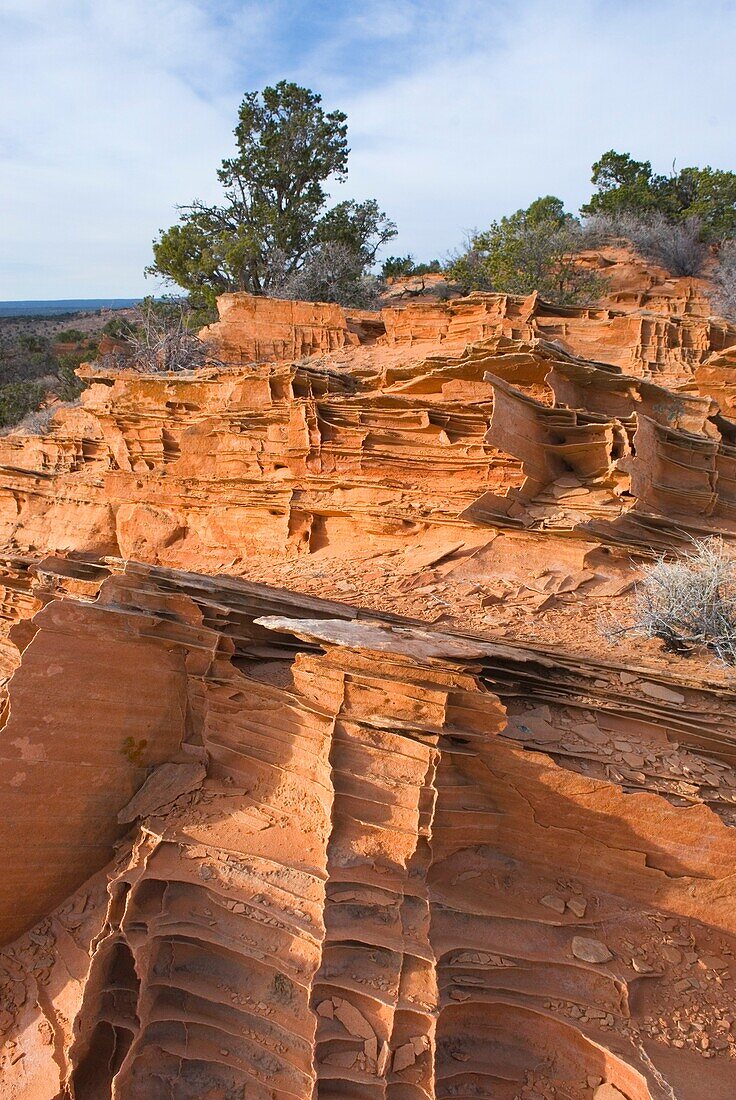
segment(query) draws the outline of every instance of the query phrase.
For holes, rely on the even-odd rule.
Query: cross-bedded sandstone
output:
[[[483,295],[349,316],[336,307],[227,297],[213,331],[225,363],[190,374],[149,376],[88,366],[82,407],[59,413],[46,437],[9,436],[0,441],[0,612],[4,621],[0,878],[0,1020],[3,1096],[26,1100],[117,1098],[433,1098],[724,1100],[733,1093],[736,816],[736,693],[726,672],[701,661],[664,660],[655,643],[611,649],[595,629],[599,609],[624,608],[643,559],[704,532],[732,539],[735,426],[728,418],[728,361],[736,330],[705,314],[697,286],[647,282],[636,296],[623,277],[604,310],[561,310],[531,298]]]

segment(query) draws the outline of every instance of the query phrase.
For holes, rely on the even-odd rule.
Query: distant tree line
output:
[[[328,182],[345,182],[348,169],[347,119],[343,111],[324,111],[319,93],[284,80],[274,86],[244,95],[235,130],[236,154],[223,160],[217,174],[224,194],[221,203],[209,204],[197,199],[179,209],[179,220],[153,242],[153,264],[146,270],[187,291],[195,317],[213,316],[216,296],[227,291],[336,302],[356,307],[377,307],[388,280],[439,275],[461,293],[481,289],[523,294],[535,290],[559,304],[594,302],[606,288],[602,278],[577,260],[581,250],[623,240],[676,275],[699,273],[710,253],[717,251],[721,262],[715,269],[715,303],[733,314],[736,222],[736,173],[719,169],[687,167],[666,175],[657,174],[649,161],[636,161],[630,154],[609,150],[592,166],[593,195],[576,216],[555,196],[545,196],[469,235],[463,247],[445,261],[416,262],[413,256],[388,256],[378,268],[378,253],[397,233],[395,224],[373,198],[328,204]]]
[[[580,208],[584,217],[602,215],[615,218],[622,215],[640,217],[661,216],[674,223],[682,223],[697,217],[703,238],[713,241],[736,236],[736,176],[733,172],[703,168],[686,167],[667,176],[655,174],[649,161],[636,161],[629,154],[608,150],[592,167],[592,182],[597,189],[589,201]]]
[[[581,303],[595,301],[605,287],[603,280],[576,261],[580,251],[616,241],[631,244],[643,257],[659,264],[675,275],[699,275],[711,251],[717,252],[712,300],[715,308],[736,321],[734,295],[736,260],[736,173],[709,168],[684,168],[667,176],[654,174],[649,161],[636,161],[628,154],[609,150],[592,167],[593,196],[581,208],[579,217],[565,212],[563,201],[551,195],[534,201],[530,206],[493,223],[488,230],[472,234],[465,248],[448,264],[447,274],[465,290],[492,289],[525,294],[537,289],[543,296],[560,303]]]

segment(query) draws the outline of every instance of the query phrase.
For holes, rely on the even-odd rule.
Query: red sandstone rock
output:
[[[95,1096],[348,1097],[555,1096],[641,1100],[725,1100],[733,1094],[736,816],[736,692],[719,670],[646,649],[611,650],[595,630],[597,607],[626,602],[642,553],[712,530],[733,539],[736,425],[729,420],[728,356],[736,331],[706,315],[702,288],[603,254],[615,272],[611,309],[558,311],[539,301],[489,294],[347,318],[339,308],[229,297],[213,330],[227,364],[190,375],[145,376],[89,366],[82,410],[59,411],[47,436],[0,439],[0,606],[3,674],[0,894],[0,1076],[3,1096],[26,1100]],[[543,641],[556,628],[565,645]]]
[[[225,294],[219,300],[220,321],[204,330],[203,337],[218,344],[218,354],[230,364],[253,363],[272,360],[294,360],[305,356],[332,351],[347,345],[358,345],[359,339],[351,330],[344,311],[336,305],[276,300],[244,294]]]

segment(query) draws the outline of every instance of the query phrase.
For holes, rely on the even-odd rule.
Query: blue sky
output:
[[[142,275],[156,231],[176,220],[175,204],[219,197],[215,169],[232,148],[232,130],[242,93],[287,77],[321,91],[326,106],[348,112],[351,153],[349,181],[333,191],[335,197],[376,198],[399,225],[400,235],[390,249],[425,259],[446,255],[471,230],[548,192],[560,195],[573,210],[589,196],[590,163],[611,146],[652,161],[659,172],[690,163],[736,169],[736,4],[731,0],[403,0],[222,0],[0,0],[0,299],[125,296],[162,289]]]

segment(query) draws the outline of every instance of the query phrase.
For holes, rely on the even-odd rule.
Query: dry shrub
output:
[[[718,261],[712,280],[714,288],[710,296],[712,306],[719,315],[732,322],[736,322],[736,240],[727,240],[722,243],[719,250]]]
[[[272,293],[276,297],[303,301],[334,302],[348,308],[379,309],[383,284],[378,278],[366,273],[366,257],[359,251],[337,241],[326,241],[314,248],[300,269],[275,285]]]
[[[29,413],[14,427],[11,430],[13,434],[28,435],[36,435],[40,436],[45,435],[49,432],[54,415],[61,406],[57,404],[56,406],[49,406]]]
[[[50,433],[55,415],[61,410],[80,406],[81,402],[79,398],[70,401],[60,402],[29,412],[16,425],[0,428],[0,436],[15,435],[31,435],[44,436]]]
[[[661,639],[671,651],[685,654],[704,649],[712,651],[722,662],[736,664],[736,562],[721,538],[714,537],[703,540],[694,540],[692,549],[671,560],[662,556],[645,570],[644,578],[636,587],[633,625],[613,633],[634,633]]]
[[[629,241],[642,257],[660,265],[676,276],[697,275],[702,269],[708,254],[709,246],[703,239],[703,225],[700,219],[693,217],[674,222],[658,212],[644,216],[625,212],[617,215],[595,215],[586,220],[584,231],[586,240],[592,248],[619,240]]]
[[[146,301],[136,311],[130,331],[123,334],[124,348],[117,348],[103,357],[102,364],[115,368],[126,367],[144,374],[191,371],[216,362],[211,344],[199,339],[189,326],[189,312],[183,304],[157,303]]]

